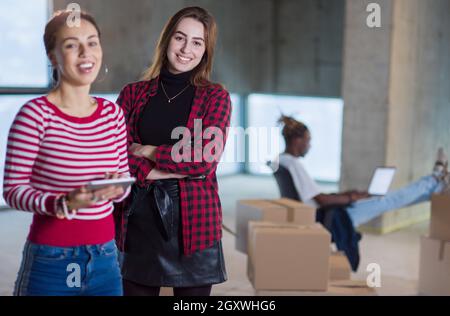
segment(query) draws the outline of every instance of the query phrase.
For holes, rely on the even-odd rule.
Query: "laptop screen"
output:
[[[378,167],[375,171],[370,184],[368,192],[371,195],[384,195],[388,193],[389,189],[394,177],[396,169],[391,167]]]

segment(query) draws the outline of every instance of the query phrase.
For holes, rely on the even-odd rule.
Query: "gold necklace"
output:
[[[163,82],[161,80],[161,83],[162,89],[164,93],[168,100],[168,103],[171,103],[172,99],[173,100],[184,92],[190,85],[190,83],[177,94],[175,96],[171,97],[169,97],[165,90]]]

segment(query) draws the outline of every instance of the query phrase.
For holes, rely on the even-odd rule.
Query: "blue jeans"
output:
[[[346,209],[355,227],[365,223],[381,215],[386,212],[430,200],[432,194],[442,191],[443,187],[443,183],[437,180],[434,176],[430,175],[431,176],[426,176],[407,186],[396,191],[390,192],[385,196],[366,199],[355,202],[355,203]]]
[[[123,296],[122,281],[118,260],[118,251],[114,240],[104,244],[73,247],[57,247],[34,244],[27,241],[24,248],[22,263],[15,286],[14,295],[19,296]]]

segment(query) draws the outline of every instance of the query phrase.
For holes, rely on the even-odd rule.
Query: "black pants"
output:
[[[151,287],[135,283],[127,280],[123,280],[124,296],[159,296],[160,291],[160,287]],[[173,288],[174,296],[210,296],[212,285],[206,285],[208,286],[194,287],[177,287]]]

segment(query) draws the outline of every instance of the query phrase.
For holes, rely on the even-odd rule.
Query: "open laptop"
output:
[[[368,193],[373,196],[383,196],[387,194],[392,183],[394,176],[396,172],[396,167],[377,167],[374,172],[369,186]]]

